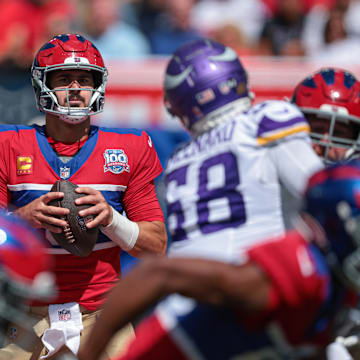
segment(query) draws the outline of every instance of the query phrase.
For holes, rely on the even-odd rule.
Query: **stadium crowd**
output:
[[[0,47],[0,57],[2,66],[13,62],[20,67],[30,64],[38,46],[54,35],[69,32],[76,32],[87,36],[103,50],[105,61],[110,57],[122,58],[163,54],[169,55],[184,42],[201,37],[213,38],[242,52],[255,54],[268,55],[312,56],[334,42],[360,36],[360,28],[356,20],[360,10],[359,0],[291,0],[287,1],[271,0],[243,0],[239,2],[235,0],[187,0],[180,3],[174,0],[109,0],[105,2],[98,0],[15,0],[11,1],[1,0],[0,4],[1,16],[0,23],[2,29]]]
[[[166,0],[0,0],[0,29],[0,111],[2,115],[1,122],[20,124],[38,115],[30,95],[31,87],[27,75],[33,58],[39,46],[53,36],[63,33],[74,32],[87,36],[102,52],[106,63],[110,60],[147,58],[155,56],[168,56],[179,46],[187,41],[205,37],[211,38],[235,49],[240,55],[283,56],[298,56],[316,60],[336,58],[345,61],[351,61],[360,51],[359,41],[360,29],[357,21],[360,11],[360,0],[291,0],[287,1],[273,0],[186,0],[182,1]]]
[[[74,32],[87,36],[102,52],[106,63],[110,60],[147,58],[155,56],[168,56],[179,46],[188,41],[204,37],[208,37],[232,47],[241,55],[282,56],[297,56],[320,60],[334,58],[350,62],[360,51],[359,41],[360,29],[357,19],[360,12],[360,0],[291,0],[287,1],[271,0],[186,0],[182,1],[170,0],[9,0],[1,0],[0,35],[0,111],[3,116],[1,122],[19,124],[38,115],[30,95],[31,87],[27,75],[33,58],[39,46],[53,36],[63,33]]]

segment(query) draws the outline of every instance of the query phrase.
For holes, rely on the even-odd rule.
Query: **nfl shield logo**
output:
[[[71,314],[70,310],[67,309],[63,309],[58,311],[58,316],[60,321],[66,321],[71,320]]]
[[[70,168],[65,166],[66,167],[60,167],[60,178],[65,180],[69,178],[70,176]]]
[[[16,339],[18,335],[18,331],[17,327],[13,326],[11,326],[8,331],[8,335],[11,340],[15,340]]]

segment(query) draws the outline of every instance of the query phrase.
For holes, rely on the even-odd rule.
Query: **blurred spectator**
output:
[[[335,9],[343,12],[344,18],[345,27],[347,32],[349,36],[360,36],[360,20],[359,22],[360,14],[360,0],[335,0]]]
[[[337,9],[335,9],[329,13],[324,29],[322,29],[322,45],[315,49],[307,57],[313,61],[326,62],[327,64],[334,63],[352,63],[355,59],[360,57],[360,42],[358,36],[350,35],[347,33],[345,23],[345,14]]]
[[[334,0],[334,5],[330,8],[319,5],[314,6],[307,16],[304,24],[303,41],[306,51],[309,56],[313,56],[319,54],[319,50],[326,46],[326,41],[324,35],[326,31],[325,27],[331,25],[330,27],[333,28],[333,24],[334,19],[329,19],[334,17],[334,13],[342,14],[343,25],[347,35],[347,38],[360,37],[360,24],[359,20],[360,16],[360,0]]]
[[[38,113],[33,100],[33,91],[29,80],[28,73],[35,52],[41,44],[50,37],[58,33],[68,32],[70,22],[74,13],[71,0],[0,0],[0,26],[1,30],[0,35],[0,104],[1,122],[6,123],[23,123],[28,121]]]
[[[247,37],[245,35],[237,26],[231,23],[230,23],[217,27],[212,33],[212,39],[225,45],[230,47],[236,51],[240,56],[255,55],[256,51],[250,44]]]
[[[146,38],[139,29],[123,21],[122,16],[122,7],[124,4],[124,0],[78,0],[78,7],[80,15],[79,20],[81,28],[74,28],[78,32],[82,32],[91,41],[97,46],[103,55],[105,61],[114,58],[138,58],[150,54],[150,46]]]
[[[276,5],[275,12],[273,16],[265,22],[259,41],[259,45],[258,50],[261,55],[290,56],[303,56],[305,52],[301,40],[304,21],[304,13],[302,0],[277,0]]]
[[[153,30],[156,25],[158,18],[162,13],[165,6],[166,0],[133,0],[125,3],[123,7],[123,15],[126,22],[131,24],[141,30],[141,31],[146,37]]]
[[[315,6],[321,6],[330,9],[334,4],[336,0],[302,0],[302,4],[304,12],[307,13]],[[276,11],[277,5],[277,1],[275,0],[262,0],[262,1],[273,15]]]
[[[191,13],[196,0],[167,0],[163,5],[163,11],[159,14],[154,28],[150,30],[149,37],[153,54],[171,54],[180,46],[185,43],[202,37],[203,35],[192,27],[190,20]]]
[[[338,11],[334,11],[332,12],[331,12],[328,20],[326,24],[325,25],[323,37],[324,37],[324,43],[327,44],[335,43],[336,42],[341,41],[347,38],[347,33],[345,28],[344,19],[344,15],[342,12]]]
[[[197,0],[138,0],[130,3],[126,7],[126,21],[136,25],[149,40],[152,54],[165,55],[172,53],[179,46],[186,42],[202,37],[202,34],[191,25],[191,16],[194,5]]]
[[[215,34],[219,32],[226,38],[226,28],[231,32],[230,36],[234,36],[236,28],[242,35],[244,42],[248,44],[252,44],[257,43],[263,23],[270,14],[267,8],[261,0],[200,0],[195,5],[192,12],[191,17],[192,26],[205,35],[205,36],[214,38]]]
[[[50,37],[58,33],[68,31],[71,17],[73,13],[70,0],[14,0],[10,1],[6,0],[0,0],[0,26],[1,30],[0,35],[0,67],[5,76],[10,69],[15,72],[25,73],[26,78],[28,78],[28,69],[32,62],[35,51]],[[16,88],[17,85],[14,81],[14,76],[7,76],[5,80],[2,76],[1,79],[1,85]]]

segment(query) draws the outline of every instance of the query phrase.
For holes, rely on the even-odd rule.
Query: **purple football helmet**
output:
[[[360,161],[356,159],[345,163],[338,163],[316,173],[309,179],[308,186],[305,195],[304,208],[305,212],[311,215],[321,226],[326,236],[326,240],[317,242],[327,259],[329,264],[333,271],[344,284],[360,291]]]
[[[200,133],[211,127],[209,123],[215,123],[213,115],[220,114],[225,105],[232,106],[236,102],[237,110],[246,111],[251,105],[251,95],[248,88],[247,74],[235,51],[228,47],[209,39],[200,39],[188,43],[180,47],[173,55],[167,65],[164,82],[164,96],[165,106],[171,114],[179,117],[185,127],[193,134]]]

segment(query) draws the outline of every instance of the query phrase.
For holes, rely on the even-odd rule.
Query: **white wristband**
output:
[[[135,246],[139,233],[139,228],[137,223],[130,220],[123,216],[117,211],[111,207],[113,214],[113,219],[111,223],[105,227],[104,226],[100,227],[101,231],[124,250],[127,251],[131,250]]]

